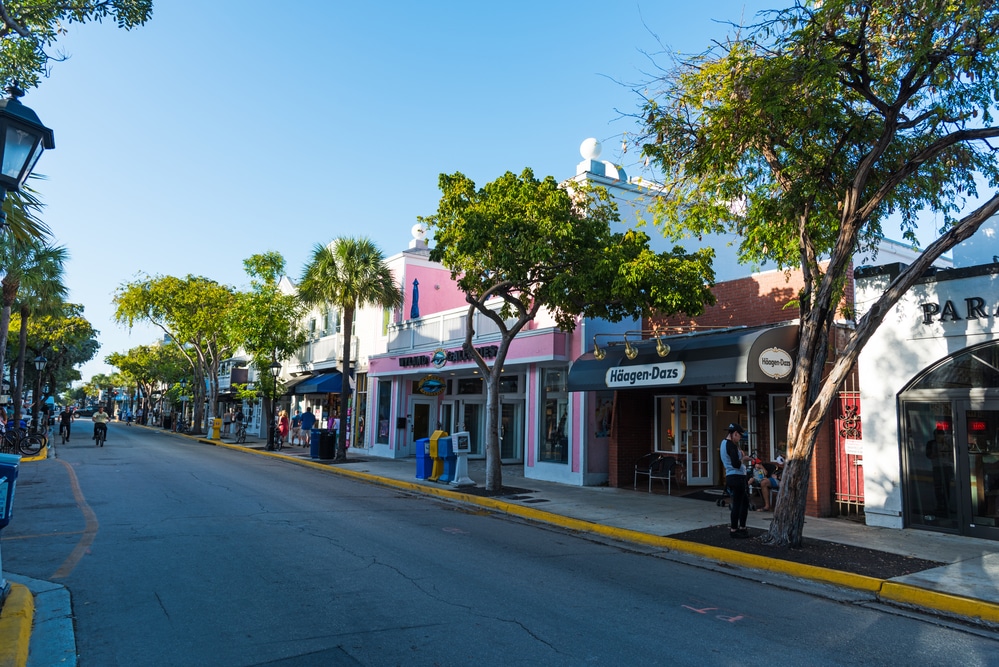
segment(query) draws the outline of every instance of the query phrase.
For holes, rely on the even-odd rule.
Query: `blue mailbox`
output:
[[[430,438],[420,438],[415,441],[416,469],[416,479],[426,479],[431,475],[432,467],[432,458],[430,454]]]
[[[0,454],[0,529],[8,525],[10,521],[18,471],[20,456],[11,454]]]

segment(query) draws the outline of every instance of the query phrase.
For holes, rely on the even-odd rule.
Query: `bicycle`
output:
[[[96,429],[95,438],[97,447],[103,447],[106,440],[107,434],[107,427],[105,424],[104,427]]]
[[[237,426],[235,436],[235,444],[245,444],[246,440],[246,429],[245,424],[240,422]]]
[[[24,456],[33,456],[38,454],[47,443],[47,439],[43,433],[34,431],[30,432],[26,429],[14,427],[16,428],[9,428],[3,432],[1,449],[6,453],[18,453]]]

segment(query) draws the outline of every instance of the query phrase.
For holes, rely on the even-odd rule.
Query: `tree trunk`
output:
[[[344,460],[347,456],[346,437],[348,418],[349,401],[351,397],[350,390],[350,377],[349,373],[352,351],[352,332],[355,313],[355,308],[344,308],[343,317],[343,325],[341,375],[341,387],[338,413],[339,427],[337,434],[337,438],[335,460]]]

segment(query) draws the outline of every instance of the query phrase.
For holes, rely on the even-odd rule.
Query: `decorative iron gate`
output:
[[[860,405],[860,391],[841,391],[839,395],[837,416],[835,420],[835,501],[840,515],[862,514],[864,505],[864,486]]]

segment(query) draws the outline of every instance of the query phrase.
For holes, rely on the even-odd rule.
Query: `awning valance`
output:
[[[662,341],[671,349],[665,357],[659,356],[655,338],[632,343],[639,353],[633,360],[624,355],[624,345],[608,345],[604,359],[596,359],[592,353],[581,356],[570,367],[568,378],[568,391],[620,390],[633,388],[757,383],[790,383],[798,340],[798,324],[790,324],[770,327],[725,329],[721,331],[663,337]]]
[[[332,372],[319,373],[297,384],[289,393],[293,393],[298,395],[311,394],[340,393],[342,388],[342,374],[338,371],[330,371]]]

